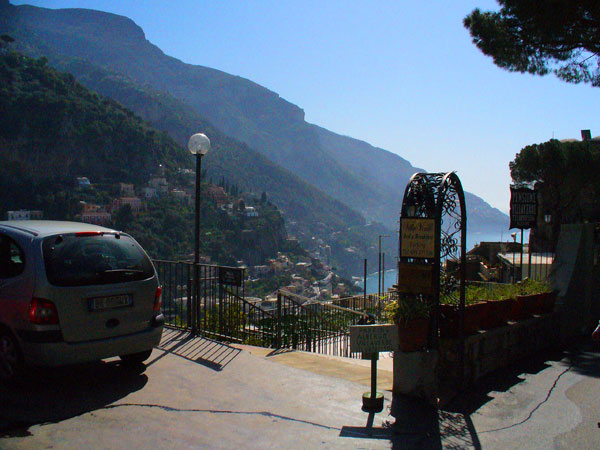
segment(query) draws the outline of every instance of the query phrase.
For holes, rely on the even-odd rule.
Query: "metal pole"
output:
[[[385,253],[382,253],[382,290],[385,295],[386,290],[385,287]]]
[[[528,238],[528,278],[532,279],[531,278],[531,274],[532,256],[531,235],[531,229]]]
[[[363,307],[366,307],[366,300],[367,272],[367,260],[365,257],[364,262],[364,271],[363,294]]]
[[[523,247],[524,239],[524,231],[525,230],[521,229],[521,251],[520,264],[520,268],[519,281],[522,281],[523,273],[523,264],[524,246]]]
[[[377,397],[377,362],[379,355],[377,352],[373,352],[371,356],[371,400],[374,401]]]
[[[194,303],[194,308],[195,313],[193,318],[192,331],[195,335],[197,333],[200,320],[200,301],[199,258],[200,225],[200,212],[201,180],[201,163],[202,155],[198,153],[196,155],[196,181],[195,204],[195,237],[194,260],[194,284],[195,288]]]
[[[382,287],[381,276],[382,259],[381,250],[381,240],[382,236],[380,234],[378,237],[378,296],[381,296]]]
[[[381,294],[381,252],[379,249],[378,258],[378,296],[382,295]]]
[[[515,249],[513,245],[512,252],[513,256],[512,275],[512,284],[516,283],[515,282],[516,274],[516,270],[515,263],[516,265],[515,256]],[[514,232],[513,235],[513,243],[516,241],[516,237]]]
[[[282,344],[281,340],[282,336],[281,323],[282,298],[282,294],[278,291],[277,296],[277,303],[276,320],[277,318],[276,325],[276,347],[277,349],[281,348]]]
[[[197,264],[199,263],[199,246],[200,224],[200,209],[201,175],[201,161],[202,155],[198,153],[196,155],[196,169],[195,204],[195,234],[194,263]]]

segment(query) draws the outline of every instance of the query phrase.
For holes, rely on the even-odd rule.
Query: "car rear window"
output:
[[[42,246],[47,277],[51,284],[59,286],[78,286],[119,283],[150,278],[154,275],[154,270],[151,262],[145,253],[133,239],[126,235],[111,233],[76,233],[52,236],[44,239]]]

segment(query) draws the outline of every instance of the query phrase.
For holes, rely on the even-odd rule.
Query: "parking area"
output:
[[[123,367],[117,359],[94,364],[31,372],[17,387],[0,386],[0,448],[70,448],[383,448],[390,448],[392,432],[385,422],[393,420],[387,409],[392,392],[386,392],[386,408],[382,414],[371,415],[361,410],[361,394],[368,389],[364,384],[282,364],[249,351],[202,338],[192,338],[186,333],[166,329],[162,341],[144,367],[134,370]]]
[[[430,449],[454,448],[467,449],[539,449],[600,448],[600,431],[597,426],[600,410],[596,397],[588,394],[600,390],[600,352],[586,344],[562,351],[541,354],[487,377],[443,408],[434,410],[406,398],[391,400],[391,375],[382,359],[378,378],[386,399],[384,412],[371,415],[361,410],[363,392],[368,391],[370,369],[367,361],[352,361],[293,351],[275,351],[240,345],[229,345],[202,338],[194,338],[183,332],[166,329],[161,343],[146,364],[136,369],[126,368],[116,359],[94,364],[31,372],[22,383],[14,387],[0,386],[0,449],[54,448],[59,449],[275,448]]]

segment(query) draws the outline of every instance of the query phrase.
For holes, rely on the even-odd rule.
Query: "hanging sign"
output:
[[[511,193],[510,208],[510,228],[525,229],[535,228],[537,220],[537,192],[532,189],[526,188],[519,188],[511,186],[510,189]]]
[[[419,264],[403,262],[398,263],[398,283],[396,287],[399,293],[412,294],[432,294],[434,289],[433,264]]]
[[[435,219],[413,218],[401,218],[401,257],[412,258],[434,258],[435,254]]]

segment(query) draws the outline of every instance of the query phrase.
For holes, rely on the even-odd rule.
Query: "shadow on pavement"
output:
[[[522,360],[508,367],[494,372],[484,377],[467,389],[462,391],[440,409],[438,414],[440,435],[445,448],[468,448],[481,449],[481,445],[470,416],[495,397],[490,394],[496,392],[505,392],[525,380],[524,374],[537,374],[553,365],[557,364],[563,367],[565,371],[573,370],[587,376],[600,377],[600,355],[589,340],[585,339],[574,343],[564,350],[548,350]]]
[[[402,395],[394,395],[392,402],[390,414],[395,420],[394,424],[389,424],[392,434],[391,440],[393,449],[430,449],[434,450],[442,448],[440,432],[440,425],[437,408],[429,404],[425,400]]]
[[[194,336],[188,331],[165,328],[161,342],[157,348],[164,351],[163,354],[149,361],[147,365],[152,365],[164,357],[168,354],[173,354],[188,360],[205,366],[216,371],[220,371],[230,363],[242,351],[224,343],[203,337]]]
[[[600,378],[600,343],[591,341],[591,339],[584,339],[583,341],[564,352],[566,360],[572,365],[572,370],[583,375],[591,377]]]
[[[375,413],[369,412],[366,427],[345,426],[341,428],[340,437],[356,438],[377,439],[392,440],[393,437],[391,427],[387,424],[381,427],[373,427]]]
[[[276,356],[282,354],[295,352],[295,350],[294,349],[286,348],[282,348],[280,349],[275,349],[271,351],[267,354],[267,357]]]
[[[141,364],[133,367],[124,365],[118,361],[111,361],[56,368],[32,368],[24,375],[23,379],[12,385],[0,385],[0,438],[22,437],[30,435],[29,428],[34,425],[52,422],[56,423],[106,406],[144,387],[148,379],[144,372],[145,366]]]
[[[340,434],[341,437],[389,440],[393,449],[470,449],[481,450],[482,446],[471,417],[474,413],[493,398],[492,392],[505,392],[525,380],[524,374],[537,374],[555,364],[564,367],[565,371],[574,370],[587,376],[600,377],[600,354],[597,347],[587,340],[582,340],[563,350],[549,350],[523,360],[511,366],[494,372],[482,378],[475,384],[455,396],[453,400],[437,408],[420,399],[407,396],[394,395],[389,413],[396,420],[386,422],[380,427],[373,427],[373,414],[369,414],[369,418],[365,427],[343,427]]]
[[[387,411],[396,421],[386,421],[379,427],[373,427],[375,413],[369,413],[365,427],[349,426],[342,427],[339,437],[366,439],[388,440],[391,444],[391,448],[405,450],[442,450],[442,445],[440,431],[440,425],[437,408],[428,404],[423,400],[407,396],[395,395]]]
[[[457,395],[442,408],[447,412],[458,412],[469,415],[480,408],[494,398],[488,394],[492,392],[505,392],[525,380],[522,374],[537,374],[550,367],[553,363],[557,363],[567,368],[589,376],[600,377],[600,355],[591,351],[591,343],[584,341],[580,341],[562,350],[548,350],[535,354],[512,365],[489,374],[482,378],[476,383]]]

